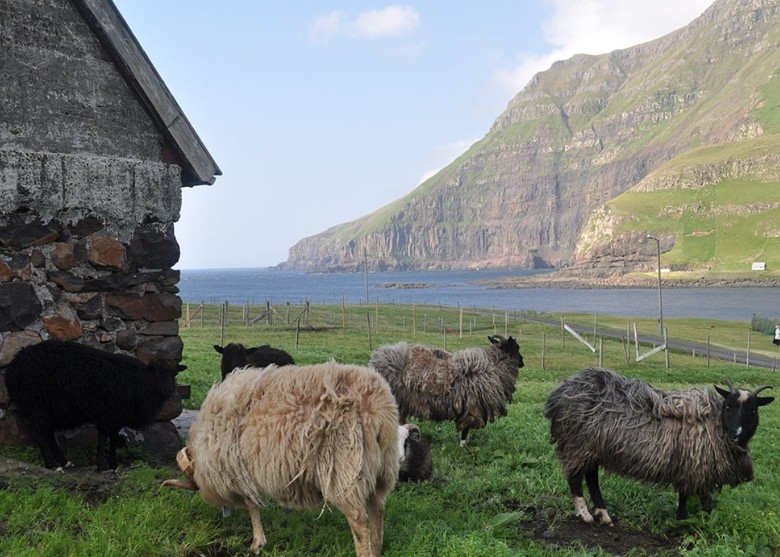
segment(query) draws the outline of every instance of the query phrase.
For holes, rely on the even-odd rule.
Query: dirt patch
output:
[[[121,471],[115,471],[97,472],[94,465],[69,467],[62,471],[54,471],[32,464],[0,456],[0,489],[6,489],[10,486],[19,487],[35,487],[45,483],[57,488],[66,490],[70,493],[81,493],[89,505],[100,505],[119,492],[123,475]]]
[[[616,522],[615,526],[595,525],[587,525],[578,518],[561,516],[554,507],[537,508],[531,505],[518,505],[515,509],[522,512],[525,517],[530,519],[518,522],[518,527],[535,540],[546,545],[552,549],[593,549],[598,548],[617,557],[628,555],[655,557],[679,557],[682,553],[681,546],[684,536],[678,532],[669,532],[665,534],[659,534],[625,528]]]

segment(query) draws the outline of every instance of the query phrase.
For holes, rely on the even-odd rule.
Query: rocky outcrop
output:
[[[772,38],[780,23],[779,7],[774,0],[719,0],[689,26],[654,41],[599,56],[577,55],[536,75],[496,120],[488,134],[461,157],[405,197],[354,222],[343,224],[292,245],[285,267],[316,271],[358,269],[366,263],[372,270],[492,267],[560,267],[574,264],[585,227],[593,211],[634,186],[671,159],[700,146],[750,140],[767,133],[756,110],[780,60],[780,52]]]

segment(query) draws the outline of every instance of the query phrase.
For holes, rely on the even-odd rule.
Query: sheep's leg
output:
[[[104,471],[109,469],[109,461],[106,454],[106,443],[109,433],[103,429],[98,429],[98,440],[96,452],[96,465],[98,471]]]
[[[109,442],[108,453],[108,464],[109,468],[113,470],[117,469],[118,465],[117,454],[117,446],[119,442],[119,430],[113,430],[109,431],[108,438]]]
[[[260,550],[265,546],[267,541],[264,532],[258,508],[256,504],[249,499],[245,499],[244,502],[249,512],[251,520],[253,532],[253,542],[250,548],[253,553],[259,554]]]
[[[580,471],[568,477],[568,482],[573,499],[575,510],[575,515],[579,517],[587,524],[594,524],[594,517],[589,512],[583,494],[582,486],[583,472]]]
[[[687,504],[688,495],[681,491],[679,493],[678,506],[676,514],[676,520],[683,520],[688,517],[687,512],[686,504]]]
[[[713,507],[713,502],[711,494],[708,492],[703,492],[699,494],[699,498],[703,509],[708,513],[712,511]]]
[[[465,428],[461,431],[460,440],[460,446],[463,447],[468,443],[470,430],[469,428]]]
[[[607,511],[600,489],[598,474],[598,466],[595,469],[585,472],[585,478],[591,498],[595,507],[594,516],[599,519],[602,523],[612,526],[613,523]]]
[[[60,470],[67,465],[66,460],[57,443],[55,438],[54,429],[44,424],[34,423],[33,428],[34,436],[40,450],[43,461],[46,468]]]
[[[372,557],[380,557],[383,540],[383,525],[384,503],[384,496],[374,493],[369,498],[367,502],[367,509],[369,522],[371,549],[373,550]]]
[[[380,554],[372,549],[371,527],[367,509],[360,507],[352,511],[345,509],[341,509],[348,521],[352,532],[355,549],[356,557],[375,557]]]

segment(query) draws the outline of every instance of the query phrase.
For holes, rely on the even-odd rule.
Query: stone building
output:
[[[180,252],[173,230],[181,208],[181,188],[214,183],[220,171],[111,0],[0,0],[0,371],[21,347],[50,338],[72,340],[111,351],[123,351],[146,361],[158,354],[181,359],[183,345],[177,328],[182,306],[178,291],[179,272],[173,269]],[[24,436],[9,409],[4,381],[0,381],[0,443],[15,442]],[[181,403],[173,400],[168,415],[180,413]]]

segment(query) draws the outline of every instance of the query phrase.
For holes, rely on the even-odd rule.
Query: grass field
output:
[[[584,527],[572,518],[571,500],[549,440],[549,427],[541,412],[546,397],[562,378],[598,362],[597,355],[557,328],[530,323],[511,313],[422,306],[326,306],[309,308],[278,308],[271,323],[266,320],[244,325],[257,311],[233,306],[226,326],[219,325],[215,306],[191,318],[191,327],[181,329],[186,370],[179,380],[192,386],[192,396],[184,406],[197,409],[210,386],[219,379],[219,357],[212,345],[236,341],[252,345],[267,343],[288,350],[301,365],[334,359],[340,362],[366,364],[373,347],[402,340],[436,345],[450,350],[487,344],[488,334],[509,334],[518,338],[525,361],[508,416],[472,434],[470,445],[461,449],[453,423],[420,423],[423,433],[432,439],[434,472],[432,480],[421,484],[399,484],[389,498],[385,518],[384,556],[448,557],[629,555],[772,556],[780,552],[780,522],[777,515],[780,496],[780,403],[762,408],[760,427],[751,445],[757,478],[752,483],[722,489],[712,514],[703,513],[695,501],[689,508],[692,517],[683,522],[673,520],[677,495],[669,488],[657,488],[609,475],[602,480],[603,492],[616,528]],[[171,468],[153,469],[139,461],[118,471],[110,496],[97,501],[88,493],[14,478],[0,485],[0,555],[39,556],[247,556],[252,532],[247,512],[238,508],[228,519],[188,491],[159,488],[160,480],[180,475]],[[348,526],[339,512],[329,509],[292,513],[269,502],[261,511],[268,541],[263,556],[285,557],[309,555],[346,556],[355,554]],[[772,370],[731,365],[672,353],[670,370],[666,370],[662,353],[639,363],[627,359],[621,342],[603,340],[603,365],[670,390],[693,385],[710,385],[728,377],[736,384],[753,387],[777,381]],[[700,341],[703,334],[720,343],[742,346],[750,323],[707,321],[706,327],[694,320],[668,320],[670,335]],[[5,454],[39,463],[35,450],[2,448]],[[624,328],[627,318],[599,316],[599,324]],[[593,322],[593,317],[571,315],[566,321]],[[655,321],[638,321],[638,327],[653,330]],[[88,468],[91,455],[85,455],[81,464]]]

